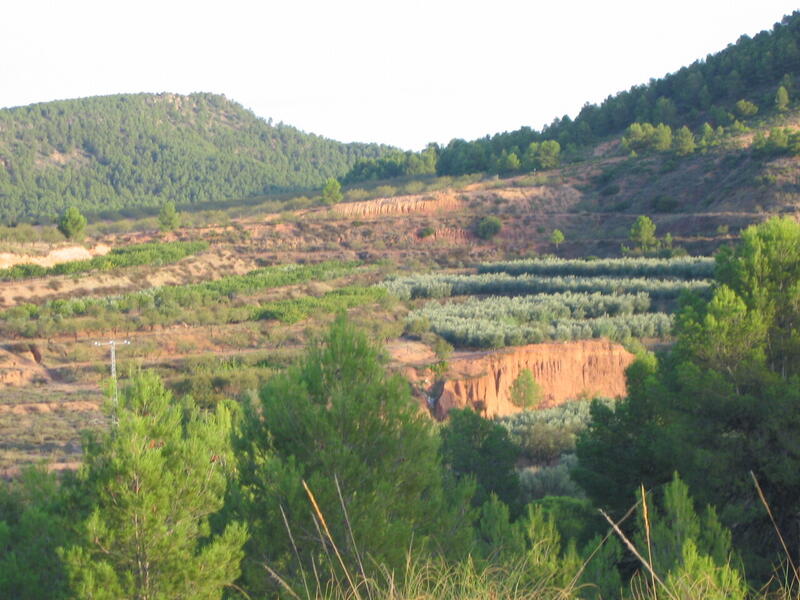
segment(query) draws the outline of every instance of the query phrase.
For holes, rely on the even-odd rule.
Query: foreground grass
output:
[[[378,577],[372,578],[359,574],[348,574],[327,584],[322,584],[318,581],[308,582],[298,589],[291,587],[273,571],[272,575],[290,597],[300,600],[484,600],[490,599],[517,600],[548,600],[577,598],[575,589],[559,587],[550,581],[544,580],[531,584],[525,561],[520,561],[501,567],[481,567],[471,559],[455,564],[449,564],[443,559],[418,560],[409,555],[404,574],[400,576],[383,569]]]

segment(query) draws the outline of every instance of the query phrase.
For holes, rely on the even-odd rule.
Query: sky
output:
[[[615,0],[482,0],[291,0],[230,0],[210,2],[203,0],[4,0],[0,41],[0,108],[61,99],[134,92],[221,93],[259,115],[337,140],[383,143],[417,151],[430,142],[446,143],[453,138],[473,139],[526,125],[539,129],[560,115],[575,116],[585,102],[597,103],[614,93],[665,75],[734,43],[742,34],[754,35],[800,7],[782,0],[751,2],[705,0],[662,2]]]

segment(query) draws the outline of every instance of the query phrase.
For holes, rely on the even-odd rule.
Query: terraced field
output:
[[[679,295],[690,292],[704,295],[711,288],[707,277],[713,273],[713,259],[700,257],[670,259],[630,258],[583,261],[548,258],[480,264],[474,273],[461,274],[439,273],[412,275],[392,279],[380,284],[393,295],[408,301],[421,298],[436,298],[410,312],[406,320],[406,332],[413,334],[432,331],[457,347],[496,348],[555,340],[575,340],[603,338],[624,342],[634,338],[669,338],[673,322],[672,313]]]

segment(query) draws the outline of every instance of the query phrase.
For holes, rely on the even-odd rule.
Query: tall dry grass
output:
[[[311,490],[306,485],[306,492],[317,520],[320,541],[326,549],[327,564],[314,565],[313,572],[303,574],[301,582],[288,582],[266,564],[265,568],[281,590],[281,595],[296,600],[570,600],[580,598],[605,599],[594,593],[592,584],[579,584],[582,573],[594,553],[576,571],[567,586],[562,572],[558,577],[531,578],[531,563],[523,556],[499,566],[469,558],[452,564],[443,558],[416,554],[410,549],[402,574],[378,565],[370,571],[378,575],[368,576],[360,556],[355,567],[348,567],[332,537],[326,521]],[[800,574],[786,547],[786,560],[783,567],[768,585],[758,590],[749,588],[742,575],[730,564],[718,566],[710,558],[699,555],[692,542],[684,546],[683,567],[673,572],[658,574],[653,566],[650,525],[646,495],[643,491],[640,501],[643,505],[646,548],[637,548],[619,525],[635,511],[636,505],[617,523],[604,514],[611,527],[601,545],[612,535],[617,535],[643,567],[631,580],[627,590],[620,590],[619,600],[800,600]],[[771,515],[771,509],[757,481],[752,477],[766,511]],[[344,510],[345,520],[349,519],[340,490],[340,499]],[[776,526],[776,533],[783,544],[783,538]],[[284,522],[291,537],[290,523]]]

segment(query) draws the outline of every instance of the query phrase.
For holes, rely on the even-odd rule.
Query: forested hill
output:
[[[135,94],[50,102],[0,110],[0,220],[5,224],[57,214],[71,204],[86,212],[159,205],[170,200],[179,205],[235,199],[261,194],[273,190],[319,187],[327,178],[344,175],[358,158],[380,157],[391,148],[372,144],[345,144],[302,132],[290,126],[267,122],[221,95]]]
[[[724,49],[675,72],[610,96],[598,104],[587,103],[573,120],[568,116],[558,117],[540,131],[526,127],[471,141],[456,139],[438,150],[437,172],[441,175],[452,175],[496,169],[502,171],[504,164],[515,165],[532,143],[538,144],[544,141],[558,142],[565,160],[577,160],[586,155],[586,149],[622,132],[633,123],[663,124],[677,130],[683,125],[698,132],[706,123],[711,127],[727,127],[749,118],[757,111],[761,115],[775,107],[796,99],[800,90],[800,10],[784,18],[769,31],[763,31],[752,37],[744,35]],[[366,169],[359,165],[356,174]]]

